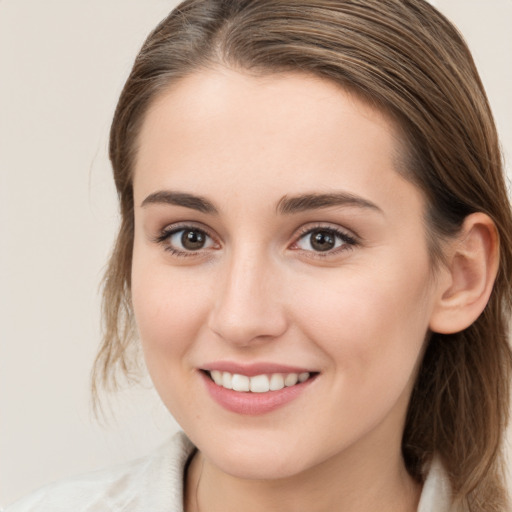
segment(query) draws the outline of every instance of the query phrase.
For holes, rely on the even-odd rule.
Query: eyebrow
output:
[[[171,191],[158,191],[147,196],[141,204],[142,208],[151,204],[166,204],[180,206],[198,211],[203,213],[212,214],[218,214],[218,210],[210,201],[203,197],[187,193]]]
[[[299,195],[290,197],[284,196],[278,203],[276,209],[278,213],[286,215],[336,206],[349,206],[374,210],[378,212],[383,213],[381,209],[375,204],[361,197],[345,192],[338,192],[334,193],[312,193]],[[204,213],[217,215],[218,211],[214,204],[206,198],[189,193],[163,190],[151,194],[146,197],[141,204],[142,208],[151,204],[166,204],[179,206],[192,209]]]
[[[345,192],[338,192],[334,193],[314,193],[301,195],[290,197],[286,196],[281,199],[277,206],[277,211],[282,214],[291,214],[337,206],[349,206],[374,210],[381,213],[384,213],[377,205],[361,197]]]

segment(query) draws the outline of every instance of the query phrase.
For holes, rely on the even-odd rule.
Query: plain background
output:
[[[109,125],[116,101],[133,60],[146,34],[178,2],[157,0],[0,0],[0,504],[4,505],[47,482],[140,456],[159,444],[178,428],[148,384],[122,393],[110,401],[115,418],[104,428],[94,421],[90,410],[89,372],[100,337],[98,286],[117,226],[117,210],[106,150]],[[510,170],[512,154],[512,0],[438,0],[433,2],[458,25],[473,51],[494,110]]]

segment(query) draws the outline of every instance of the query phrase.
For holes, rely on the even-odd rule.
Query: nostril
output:
[[[214,334],[226,342],[240,346],[246,346],[271,342],[285,333],[287,329],[287,322],[284,314],[279,311],[279,307],[277,305],[272,313],[263,310],[240,311],[240,307],[228,311],[226,309],[213,312],[207,325]]]

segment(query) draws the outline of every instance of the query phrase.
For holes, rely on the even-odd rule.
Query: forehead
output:
[[[224,66],[195,72],[174,82],[153,100],[146,114],[139,142],[143,142],[145,135],[154,136],[149,125],[165,122],[164,115],[174,124],[178,132],[185,135],[185,131],[194,130],[199,138],[205,127],[214,128],[216,123],[226,120],[234,128],[251,128],[251,136],[265,135],[272,131],[290,132],[296,127],[295,137],[301,128],[317,128],[316,135],[320,136],[338,124],[341,115],[356,115],[364,117],[388,133],[397,145],[400,141],[398,125],[381,109],[371,106],[358,95],[329,80],[310,74],[294,72],[266,74],[235,71]],[[322,131],[318,130],[321,124],[325,127]],[[310,137],[316,136],[314,132],[309,132]]]
[[[397,172],[401,143],[395,123],[387,116],[331,81],[299,73],[256,76],[222,68],[195,73],[175,83],[155,100],[148,111],[140,132],[134,179],[135,194],[141,196],[171,186],[180,188],[201,187],[211,190],[221,181],[233,190],[242,191],[247,187],[268,196],[275,188],[275,193],[300,193],[313,187],[327,191],[341,186],[349,192],[371,194],[371,189],[391,187],[399,177]]]

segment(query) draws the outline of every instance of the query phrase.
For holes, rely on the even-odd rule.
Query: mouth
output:
[[[260,393],[258,394],[270,393],[297,386],[313,379],[318,375],[318,372],[299,372],[262,374],[251,376],[226,371],[214,370],[201,370],[209,379],[219,387],[241,393]]]
[[[307,391],[317,380],[320,373],[303,366],[291,366],[270,362],[255,362],[248,364],[242,364],[232,361],[216,361],[201,367],[199,371],[208,393],[214,401],[228,411],[241,415],[263,415],[279,409],[296,400],[301,396],[308,395]]]

